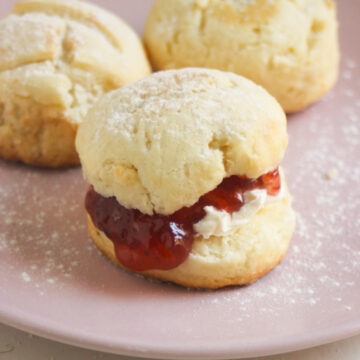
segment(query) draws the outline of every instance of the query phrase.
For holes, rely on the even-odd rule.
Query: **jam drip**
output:
[[[192,207],[185,207],[168,216],[159,214],[147,215],[135,209],[128,209],[119,204],[115,197],[106,198],[97,193],[91,185],[86,197],[86,208],[96,228],[104,232],[108,238],[113,241],[116,255],[121,264],[127,268],[136,271],[143,271],[153,269],[169,270],[176,267],[185,261],[191,249],[195,233],[193,226],[206,215],[205,206],[212,206],[220,210],[225,210],[231,214],[239,210],[244,204],[244,192],[256,189],[266,189],[269,196],[278,194],[281,186],[279,171],[277,169],[256,179],[250,179],[244,176],[232,176],[224,179],[218,187],[204,195]]]

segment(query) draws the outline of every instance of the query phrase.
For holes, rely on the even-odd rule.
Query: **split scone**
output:
[[[160,70],[197,66],[235,72],[250,79],[266,88],[280,103],[286,112],[295,112],[316,101],[332,88],[338,76],[339,53],[338,38],[338,25],[336,17],[336,6],[334,0],[167,0],[157,0],[147,19],[144,35],[145,42],[153,65]]]
[[[91,184],[86,199],[90,236],[101,251],[116,264],[150,277],[173,282],[189,287],[212,288],[251,283],[275,267],[285,254],[294,229],[295,219],[283,172],[279,167],[287,145],[286,118],[279,104],[263,88],[240,76],[215,70],[195,69],[184,69],[160,72],[108,94],[93,107],[80,127],[76,141],[85,179]]]
[[[152,72],[140,40],[133,30],[116,16],[102,9],[84,2],[55,0],[29,0],[16,4],[10,14],[0,20],[0,156],[6,159],[19,160],[29,164],[53,167],[80,163],[75,147],[75,138],[78,125],[82,121],[88,110],[103,94],[147,75]]]

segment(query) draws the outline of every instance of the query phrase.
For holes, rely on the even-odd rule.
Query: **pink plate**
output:
[[[290,146],[284,163],[298,216],[298,225],[290,250],[281,265],[267,276],[249,287],[231,288],[213,292],[189,291],[179,287],[147,281],[118,269],[100,255],[88,238],[83,203],[86,187],[79,168],[62,171],[48,171],[0,161],[0,321],[27,331],[62,342],[115,353],[148,357],[213,359],[257,356],[291,351],[329,342],[360,333],[360,69],[359,64],[360,4],[358,0],[339,1],[341,22],[342,58],[341,76],[336,88],[316,105],[289,119]],[[103,5],[113,9],[140,30],[152,0],[123,1],[97,0]],[[1,1],[2,12],[10,7],[11,1]]]

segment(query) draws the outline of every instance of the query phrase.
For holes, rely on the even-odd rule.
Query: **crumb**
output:
[[[338,177],[339,173],[338,169],[334,167],[331,168],[326,172],[325,177],[327,180],[332,180]]]

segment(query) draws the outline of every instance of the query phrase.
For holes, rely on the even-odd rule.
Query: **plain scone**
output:
[[[102,9],[84,2],[53,0],[29,0],[15,4],[11,13],[0,21],[0,156],[6,159],[19,160],[29,164],[53,167],[80,163],[75,147],[75,138],[78,126],[82,121],[88,110],[103,94],[147,75],[152,72],[140,40],[133,30],[116,16]]]
[[[144,39],[152,63],[157,69],[162,70],[196,66],[235,72],[250,79],[266,88],[279,102],[287,113],[298,111],[319,99],[332,88],[338,76],[339,53],[338,38],[338,27],[335,2],[331,0],[203,0],[157,0],[148,17],[144,33]]]
[[[120,204],[128,208],[137,209],[146,214],[171,214],[185,206],[191,206],[204,194],[215,188],[227,177],[240,174],[252,178],[256,178],[277,167],[283,157],[287,145],[286,118],[279,104],[263,88],[240,76],[215,70],[195,69],[184,69],[157,73],[106,95],[91,109],[79,129],[76,142],[85,178],[99,194],[106,197],[115,196]],[[246,223],[227,236],[212,236],[206,239],[198,234],[194,239],[193,248],[185,262],[171,270],[150,270],[141,273],[147,276],[180,284],[188,287],[215,288],[230,285],[249,284],[275,267],[281,260],[287,249],[295,224],[295,215],[291,207],[291,199],[282,173],[283,197],[278,201],[266,205]],[[88,220],[90,236],[101,251],[115,263],[121,266],[115,255],[113,243],[103,232],[96,228],[89,215]]]

